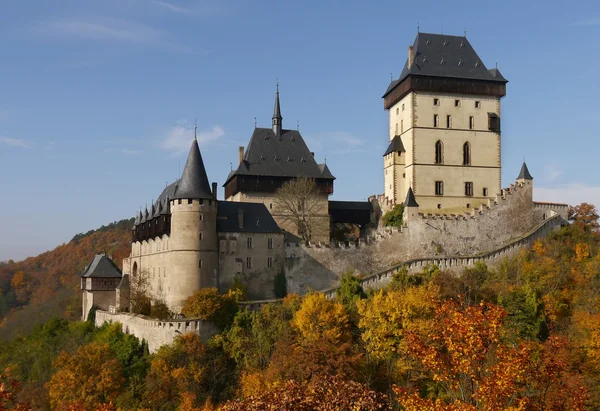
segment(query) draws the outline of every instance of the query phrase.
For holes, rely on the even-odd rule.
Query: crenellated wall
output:
[[[163,321],[153,319],[140,315],[125,313],[113,313],[100,310],[96,310],[95,324],[98,328],[106,322],[117,322],[122,324],[123,332],[134,335],[141,340],[144,339],[147,341],[150,353],[156,352],[160,346],[171,343],[177,335],[188,333],[193,333],[199,335],[204,342],[219,331],[212,322],[196,319],[173,320]]]

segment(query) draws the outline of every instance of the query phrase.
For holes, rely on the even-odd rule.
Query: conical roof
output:
[[[145,223],[148,219],[149,215],[147,207],[146,208],[141,220],[140,219],[140,224]]]
[[[407,207],[419,207],[419,205],[416,201],[412,187],[409,187],[409,188],[406,199],[404,203],[404,206]]]
[[[156,218],[160,216],[162,209],[162,202],[158,201],[157,201],[155,206],[153,206],[154,211],[152,215],[152,218]]]
[[[528,180],[533,180],[533,178],[530,173],[525,162],[523,162],[520,172],[517,178],[517,180],[521,179]]]
[[[273,119],[282,119],[280,107],[280,102],[279,97],[278,86],[277,88],[276,97],[275,101],[274,110]]]
[[[140,224],[140,222],[142,218],[141,209],[136,215],[136,217],[134,223],[134,227]]]
[[[175,191],[173,199],[214,199],[208,179],[198,144],[197,139],[194,139],[181,177]]]
[[[170,201],[169,196],[167,196],[164,201],[164,205],[162,206],[161,207],[161,215],[166,215],[170,214]]]

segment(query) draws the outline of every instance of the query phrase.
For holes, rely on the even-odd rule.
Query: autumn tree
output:
[[[19,402],[16,398],[17,394],[22,390],[22,383],[13,377],[11,368],[6,368],[3,373],[0,373],[0,411],[10,410],[21,411],[27,411],[31,410],[30,405]]]
[[[329,219],[324,213],[325,201],[322,197],[316,180],[302,177],[286,181],[277,191],[275,197],[275,204],[276,210],[280,213],[280,218],[294,226],[298,235],[301,237],[304,242],[310,242],[314,235],[329,231]]]
[[[226,328],[232,323],[233,319],[239,308],[238,303],[242,295],[241,291],[236,289],[229,291],[222,296],[216,288],[202,288],[194,292],[194,294],[187,298],[182,309],[182,313],[189,318],[198,318],[203,320],[212,321],[222,329]]]
[[[130,276],[130,306],[131,312],[148,316],[151,314],[152,302],[152,294],[149,273],[147,270],[141,270],[136,274]]]
[[[112,351],[108,343],[98,343],[94,342],[80,347],[74,355],[63,353],[58,357],[54,365],[56,372],[47,384],[52,409],[63,410],[74,404],[78,404],[86,410],[93,410],[102,404],[107,403],[118,395],[124,382],[122,365]]]
[[[584,202],[576,206],[570,206],[568,214],[569,221],[571,221],[575,224],[579,225],[587,229],[591,229],[593,230],[598,229],[599,225],[598,222],[599,216],[596,207],[592,204],[586,203]]]

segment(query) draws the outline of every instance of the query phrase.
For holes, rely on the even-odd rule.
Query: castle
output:
[[[288,291],[302,293],[309,289],[323,290],[336,285],[341,272],[351,266],[364,274],[399,266],[404,261],[418,259],[451,266],[458,257],[470,262],[468,256],[501,255],[498,251],[522,246],[564,223],[567,217],[567,206],[563,204],[534,203],[533,198],[533,178],[524,162],[515,183],[503,189],[501,182],[501,154],[500,100],[506,93],[507,81],[497,68],[488,70],[465,37],[418,33],[399,78],[392,81],[383,96],[385,109],[389,111],[389,145],[383,155],[384,192],[364,202],[330,201],[335,178],[325,163],[318,165],[299,131],[284,129],[278,87],[271,128],[255,128],[247,148],[239,147],[239,164],[224,181],[225,200],[217,200],[217,184],[209,182],[198,143],[194,137],[181,178],[165,188],[151,207],[137,214],[132,232],[131,255],[123,260],[123,274],[104,256],[98,256],[82,275],[83,311],[84,319],[93,305],[113,313],[129,310],[129,289],[143,277],[148,281],[153,298],[164,301],[173,312],[179,313],[187,297],[202,287],[217,287],[222,293],[228,290],[236,278],[244,284],[251,300],[273,298],[273,284],[276,276],[285,274]],[[297,237],[301,229],[290,222],[289,210],[281,206],[277,196],[278,189],[299,177],[314,179],[317,187],[313,211],[317,227],[310,243],[302,244]],[[344,244],[330,243],[331,227],[338,223],[360,226],[361,240]],[[379,225],[381,214],[400,204],[404,205],[403,228],[390,230]]]

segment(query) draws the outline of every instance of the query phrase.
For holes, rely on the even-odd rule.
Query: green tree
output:
[[[403,218],[404,206],[403,204],[398,204],[393,207],[393,209],[389,211],[382,217],[382,221],[384,226],[401,227]]]

